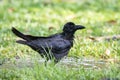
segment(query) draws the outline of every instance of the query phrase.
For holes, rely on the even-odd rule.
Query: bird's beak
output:
[[[81,25],[75,25],[75,28],[76,30],[81,29],[85,29],[85,27]]]

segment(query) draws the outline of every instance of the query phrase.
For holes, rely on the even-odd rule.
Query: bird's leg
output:
[[[55,58],[54,62],[55,66],[60,60],[56,60]]]

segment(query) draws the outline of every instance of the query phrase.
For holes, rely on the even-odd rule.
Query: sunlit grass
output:
[[[118,0],[80,0],[82,1],[74,0],[67,1],[63,0],[50,0],[52,1],[44,0],[1,0],[0,3],[0,79],[5,80],[17,80],[15,79],[22,80],[67,80],[65,79],[72,80],[99,80],[99,79],[108,77],[111,78],[120,78],[119,61],[118,64],[114,63],[111,62],[108,66],[110,68],[96,69],[90,69],[88,70],[83,67],[79,66],[78,68],[65,67],[64,65],[59,65],[59,64],[55,66],[48,65],[48,67],[44,67],[44,63],[41,65],[34,60],[35,59],[41,59],[40,55],[36,52],[26,46],[15,43],[15,40],[18,39],[11,31],[11,27],[15,27],[24,33],[33,35],[42,36],[46,36],[57,33],[62,31],[62,27],[66,22],[71,21],[75,22],[76,24],[80,24],[86,26],[86,30],[77,31],[75,35],[75,39],[73,48],[70,51],[68,56],[80,58],[85,58],[83,57],[89,58],[90,57],[97,59],[97,60],[102,59],[112,59],[119,60],[120,58],[120,40],[103,41],[97,42],[92,41],[87,37],[92,36],[96,37],[103,36],[110,36],[119,35],[120,33],[120,1]],[[14,66],[16,62],[17,59],[25,59],[27,58],[31,58],[36,63],[32,66],[28,67],[24,66],[21,68]],[[3,68],[2,64],[9,64]],[[12,67],[10,66],[13,65]]]
[[[45,67],[44,65],[39,65],[41,64],[37,63],[31,68],[32,67],[18,68],[4,69],[4,68],[1,70],[0,71],[1,71],[0,76],[2,79],[7,79],[11,80],[15,79],[15,80],[17,79],[22,80],[26,79],[24,80],[28,79],[26,80],[40,80],[38,79],[43,80],[47,79],[54,80],[62,80],[60,79],[64,80],[69,79],[74,80],[78,79],[83,80],[98,80],[104,78],[102,79],[106,78],[110,78],[119,79],[119,76],[120,74],[118,74],[119,72],[118,68],[117,68],[113,66],[114,67],[108,67],[110,66],[106,67],[109,69],[85,69],[82,67],[80,67],[76,69],[66,68],[63,66],[51,66],[53,65]]]

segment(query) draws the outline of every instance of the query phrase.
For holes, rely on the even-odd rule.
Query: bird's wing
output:
[[[27,43],[27,45],[31,47],[33,49],[40,53],[41,55],[45,55],[47,58],[51,58],[51,54],[52,55],[56,58],[55,59],[59,60],[63,57],[68,54],[68,52],[72,46],[71,42],[67,40],[61,39],[62,38],[58,39],[43,39],[45,40],[41,39],[34,40],[32,41]]]
[[[38,50],[43,48],[47,50],[48,49],[50,49],[53,53],[57,53],[60,54],[58,53],[66,49],[71,47],[71,45],[70,41],[66,40],[59,38],[61,39],[39,39],[31,41],[27,43],[30,47],[35,48],[35,50]]]

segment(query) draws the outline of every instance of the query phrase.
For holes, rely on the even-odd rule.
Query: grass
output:
[[[36,66],[31,68],[18,69],[14,68],[16,69],[6,69],[2,70],[2,72],[0,74],[3,76],[0,76],[3,80],[9,79],[10,80],[57,80],[55,79],[60,80],[62,79],[63,80],[69,79],[67,80],[80,80],[78,79],[83,80],[99,80],[99,79],[107,77],[112,78],[119,78],[120,73],[119,75],[118,73],[119,73],[118,69],[114,68],[116,67],[110,68],[108,66],[108,70],[105,69],[101,70],[95,70],[93,69],[87,70],[82,67],[78,68],[79,69],[74,69],[66,68],[62,66],[61,67],[57,66],[56,67],[54,66],[53,65],[51,69],[51,66],[49,66],[46,68],[45,66],[37,64],[38,65],[34,65]]]
[[[0,57],[0,70],[0,80],[67,80],[65,79],[72,80],[99,80],[103,78],[116,78],[120,79],[120,68],[119,70],[120,65],[119,61],[120,57],[120,40],[116,40],[114,41],[112,40],[108,42],[109,41],[94,42],[87,38],[90,36],[98,37],[101,36],[110,36],[119,35],[120,33],[120,13],[120,1],[118,0],[83,0],[79,1],[75,0],[66,1],[62,0],[50,0],[52,1],[44,0],[18,0],[20,1],[12,0],[1,0],[0,3]],[[106,67],[98,69],[86,69],[82,66],[78,66],[78,68],[72,68],[68,66],[60,65],[59,64],[55,66],[51,65],[49,65],[46,67],[42,64],[37,63],[36,59],[41,59],[41,58],[38,53],[35,52],[28,47],[26,46],[16,44],[15,41],[17,37],[11,32],[11,28],[14,27],[27,34],[37,35],[42,36],[47,36],[56,33],[61,32],[62,30],[63,25],[68,21],[72,21],[76,23],[76,24],[80,24],[86,26],[86,29],[81,31],[77,31],[75,35],[76,37],[74,38],[76,38],[74,42],[75,44],[71,50],[68,56],[80,58],[87,58],[91,57],[96,59],[97,60],[105,59],[106,60],[113,59],[118,61],[119,62],[114,61],[109,63]],[[34,64],[28,67],[24,66],[21,61],[22,68],[16,66],[16,60],[20,60],[15,58],[20,58],[24,63],[24,59],[29,58],[33,59]],[[109,53],[111,54],[106,54]]]

